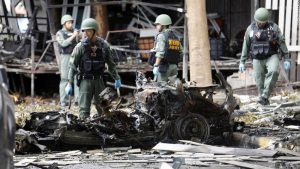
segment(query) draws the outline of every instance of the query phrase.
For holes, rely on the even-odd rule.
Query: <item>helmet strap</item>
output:
[[[96,32],[97,31],[93,30],[93,34],[90,40],[91,40],[93,43],[96,38]]]

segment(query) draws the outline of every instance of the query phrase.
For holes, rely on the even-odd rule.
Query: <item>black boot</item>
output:
[[[258,102],[259,104],[264,105],[269,105],[269,101],[268,98],[264,97],[265,96],[260,96]]]
[[[81,112],[79,116],[79,119],[83,121],[88,121],[90,118],[90,113],[86,112]]]

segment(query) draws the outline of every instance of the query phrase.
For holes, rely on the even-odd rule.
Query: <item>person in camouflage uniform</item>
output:
[[[242,72],[245,70],[245,63],[249,55],[250,55],[253,60],[253,66],[255,73],[255,77],[257,89],[258,89],[259,97],[258,103],[265,105],[270,104],[268,99],[275,85],[279,75],[278,71],[279,61],[279,51],[284,57],[284,67],[286,70],[290,69],[290,64],[289,55],[287,47],[285,43],[285,39],[280,30],[278,25],[268,20],[268,10],[264,8],[260,8],[256,10],[254,17],[255,21],[247,28],[244,38],[242,53],[240,60],[239,70]]]
[[[168,27],[172,24],[171,18],[168,15],[162,14],[157,17],[155,22],[156,28],[159,32],[155,39],[154,50],[155,54],[155,58],[153,62],[153,69],[154,79],[158,82],[164,81],[167,82],[170,76],[171,77],[176,77],[178,74],[178,68],[177,66],[180,61],[182,57],[182,49],[180,41],[178,37],[173,30]]]
[[[78,43],[74,49],[70,61],[70,68],[68,76],[69,82],[65,90],[67,94],[72,94],[72,85],[75,74],[78,69],[77,77],[79,88],[79,97],[80,119],[87,119],[90,115],[90,110],[92,99],[94,99],[96,108],[100,116],[102,111],[99,103],[100,101],[99,94],[104,90],[105,86],[103,80],[103,76],[105,69],[105,64],[107,64],[108,70],[112,77],[115,81],[115,88],[121,88],[121,81],[116,69],[116,65],[112,57],[111,50],[108,43],[104,40],[96,35],[96,33],[99,29],[98,24],[95,19],[90,18],[83,20],[81,27],[84,37],[81,42]]]
[[[67,95],[65,92],[65,87],[67,86],[68,82],[69,61],[71,56],[71,54],[78,41],[79,31],[73,29],[73,25],[74,19],[69,15],[64,15],[61,19],[61,25],[63,26],[61,30],[59,30],[56,34],[56,39],[58,43],[60,55],[60,66],[59,64],[60,72],[60,80],[59,88],[60,98],[60,102],[63,107],[68,105],[67,98],[68,100]],[[78,97],[79,89],[76,85],[75,88],[75,93],[74,91],[75,99],[75,104],[79,103],[78,102]]]

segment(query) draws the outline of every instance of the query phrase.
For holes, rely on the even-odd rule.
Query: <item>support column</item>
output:
[[[188,50],[187,52],[188,48],[188,38],[187,40],[188,36],[187,23],[187,17],[185,13],[184,22],[184,33],[183,50],[183,61],[182,74],[182,78],[186,80],[187,81],[189,81],[188,74]],[[185,0],[184,8],[186,11],[186,2]]]
[[[187,7],[188,29],[189,42],[190,74],[190,81],[195,81],[199,87],[203,87],[208,86],[212,84],[211,66],[210,57],[210,46],[209,42],[208,31],[206,11],[206,0],[187,0],[186,3]]]
[[[92,5],[92,19],[93,17],[97,21],[99,25],[99,29],[98,34],[100,37],[105,38],[108,30],[108,24],[107,11],[107,7],[103,5]],[[98,2],[95,0],[91,1],[94,2]]]

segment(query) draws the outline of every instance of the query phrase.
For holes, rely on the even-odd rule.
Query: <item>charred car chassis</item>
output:
[[[231,131],[230,116],[236,106],[235,100],[232,94],[231,88],[226,82],[221,74],[218,74],[220,81],[219,85],[204,87],[195,87],[195,85],[188,83],[183,83],[177,79],[173,79],[168,83],[157,83],[145,78],[141,73],[137,76],[136,83],[137,88],[133,96],[129,97],[118,97],[117,92],[108,87],[100,95],[102,99],[100,103],[103,109],[102,115],[87,121],[80,121],[75,115],[65,112],[37,112],[31,114],[31,119],[24,128],[31,131],[37,131],[34,135],[38,142],[43,144],[47,140],[51,140],[57,143],[76,145],[89,145],[98,146],[113,145],[150,146],[162,140],[178,140],[183,139],[188,140],[195,138],[202,142],[206,142],[214,136],[221,136],[223,132]],[[226,94],[226,98],[224,103],[220,105],[213,102],[213,94],[218,89],[224,90]]]

